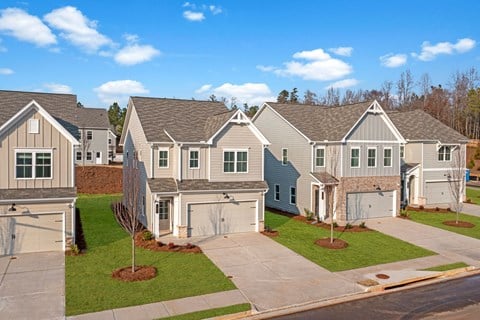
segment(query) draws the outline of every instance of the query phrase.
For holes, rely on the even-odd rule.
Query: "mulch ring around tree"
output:
[[[155,251],[171,252],[192,253],[202,253],[202,250],[198,246],[188,243],[184,245],[178,245],[171,242],[167,244],[153,239],[148,240],[144,240],[143,235],[144,231],[140,231],[135,236],[135,242],[136,246],[141,247],[148,250]]]
[[[475,225],[469,222],[463,221],[458,221],[458,223],[454,220],[451,220],[442,222],[444,225],[455,227],[466,228],[471,228],[475,227]]]
[[[348,247],[348,242],[345,241],[337,238],[334,238],[332,243],[330,242],[330,238],[323,238],[315,241],[315,244],[328,249],[343,249]]]
[[[135,266],[135,272],[132,272],[132,266],[127,266],[129,267],[124,267],[114,270],[112,274],[112,278],[123,281],[128,282],[139,281],[143,281],[151,279],[155,277],[157,273],[157,269],[152,266]]]
[[[345,226],[334,226],[334,231],[343,232],[363,232],[372,231],[372,230],[365,226],[366,227],[361,227],[358,225],[350,225],[349,227]],[[319,222],[314,224],[312,224],[313,220],[307,220],[306,217],[298,215],[299,216],[294,216],[293,219],[304,222],[308,224],[326,229],[330,230],[331,229],[331,225],[327,223],[323,222]]]
[[[280,233],[276,230],[265,230],[261,232],[264,235],[270,237],[277,237],[279,234]]]

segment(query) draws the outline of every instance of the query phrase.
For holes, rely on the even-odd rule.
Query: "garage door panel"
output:
[[[363,220],[371,218],[388,217],[393,215],[393,191],[386,191],[384,192],[353,193],[347,194],[347,220],[350,221]]]
[[[226,203],[193,204],[189,205],[189,233],[191,236],[214,235],[243,232],[255,231],[256,223],[256,206],[254,202],[229,202]]]
[[[63,250],[63,216],[60,214],[29,214],[21,216],[6,216],[0,217],[0,254],[4,255],[30,252],[53,251],[58,251]]]
[[[452,201],[452,197],[450,191],[448,182],[427,182],[425,191],[426,201],[427,204],[450,204]]]

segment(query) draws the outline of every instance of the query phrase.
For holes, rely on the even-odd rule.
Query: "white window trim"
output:
[[[280,185],[278,184],[274,184],[274,201],[280,201]],[[278,188],[278,199],[277,197],[277,193],[276,189]]]
[[[30,134],[39,134],[40,127],[40,123],[39,119],[30,119],[29,118],[27,127],[29,135]]]
[[[76,161],[82,161],[83,157],[83,155],[81,151],[76,151],[75,157]],[[78,155],[80,155],[80,159],[78,159]]]
[[[169,157],[170,155],[169,148],[158,148],[158,156],[157,167],[161,169],[168,169],[170,164]],[[160,166],[160,152],[162,151],[166,151],[167,153],[167,166]]]
[[[297,203],[297,192],[296,187],[292,186],[290,186],[289,193],[289,203],[292,205],[296,205]],[[293,203],[291,202],[292,198],[292,189],[295,189],[295,203]]]
[[[87,141],[92,141],[93,139],[93,131],[91,130],[87,130],[85,136],[87,137],[85,137]],[[90,131],[90,135],[91,137],[90,139],[88,138],[89,134]]]
[[[351,147],[350,150],[350,168],[352,168],[356,169],[361,167],[361,148],[359,147]],[[352,150],[358,150],[358,166],[352,166]]]
[[[326,150],[325,146],[321,146],[323,147],[317,147],[315,150],[315,167],[319,167],[324,168],[326,164]],[[317,163],[317,150],[321,150],[322,148],[323,152],[323,166],[318,166]]]
[[[53,149],[49,148],[47,149],[15,149],[14,173],[15,180],[52,180],[53,178]],[[16,173],[17,161],[17,153],[31,153],[32,155],[32,177],[30,178],[18,178]],[[41,177],[37,178],[36,175],[36,153],[50,153],[51,157],[51,162],[50,166],[51,170],[51,176],[49,177]]]
[[[377,166],[377,147],[367,147],[367,168],[376,168]],[[369,165],[369,161],[370,157],[369,156],[369,151],[371,150],[375,150],[375,164],[376,165],[372,166]]]
[[[198,148],[189,148],[188,151],[188,168],[194,170],[199,170],[200,168],[200,149]],[[191,154],[192,151],[195,152],[195,150],[198,154],[197,163],[197,167],[192,167],[190,166]]]
[[[440,162],[450,162],[452,161],[452,157],[453,147],[449,145],[443,145],[438,149],[437,154],[437,161]],[[440,151],[442,148],[446,148],[447,146],[449,149],[449,150],[448,154],[450,155],[449,158],[450,158],[449,160],[445,160],[445,155],[448,153],[443,152],[443,160],[441,160],[439,159]]]
[[[384,167],[391,168],[393,165],[393,151],[392,147],[387,147],[383,148],[383,163]],[[385,166],[385,158],[386,160],[385,154],[385,150],[390,150],[390,164],[389,166]]]
[[[92,151],[87,151],[86,154],[85,158],[87,162],[88,161],[92,161],[93,157],[93,155]],[[90,158],[89,160],[89,156],[90,154]]]
[[[282,166],[287,166],[289,161],[288,158],[289,158],[288,155],[288,148],[282,148],[281,151],[281,160]],[[286,161],[284,164],[284,150],[286,150]]]
[[[224,174],[245,174],[249,173],[249,150],[247,149],[223,149],[222,154],[222,163],[223,169],[222,169]],[[246,152],[247,154],[247,170],[245,171],[238,172],[237,169],[237,153],[239,152]],[[232,172],[225,172],[225,169],[224,165],[225,161],[225,152],[234,152],[234,171]]]

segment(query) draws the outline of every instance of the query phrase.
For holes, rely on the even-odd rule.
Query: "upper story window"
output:
[[[167,150],[159,150],[159,157],[158,164],[159,168],[168,168],[169,166],[168,159],[169,161],[169,151]]]
[[[224,165],[224,173],[246,173],[248,170],[248,151],[224,151],[224,155],[223,159]]]
[[[192,150],[193,149],[189,150],[189,168],[192,169],[198,169],[199,167],[199,151],[198,149]]]
[[[438,151],[438,160],[441,161],[450,161],[451,159],[451,153],[452,149],[451,146],[442,146]]]
[[[359,168],[360,166],[360,148],[358,147],[353,147],[355,148],[351,148],[350,167],[353,168]]]
[[[87,161],[91,161],[92,159],[92,152],[88,151],[86,154],[86,159]]]
[[[39,119],[29,119],[28,122],[28,133],[33,134],[38,134],[39,132]]]
[[[282,165],[287,165],[288,163],[288,149],[286,148],[282,148]]]
[[[37,150],[33,151],[17,151],[15,157],[16,179],[33,179],[37,178],[48,179],[52,178],[52,152],[43,150]]]
[[[376,167],[376,148],[368,148],[367,151],[367,166],[371,168],[374,167]]]
[[[405,146],[401,145],[400,148],[400,158],[403,159],[405,158]]]
[[[77,161],[81,161],[82,159],[82,152],[77,151],[76,154],[76,159]]]
[[[325,167],[325,148],[317,148],[316,151],[316,156],[315,163],[317,167]]]
[[[392,148],[384,148],[384,159],[383,163],[384,167],[392,167]]]
[[[280,201],[280,186],[279,184],[275,184],[274,187],[274,200],[276,201]]]
[[[86,139],[88,140],[92,140],[93,134],[93,132],[89,130],[87,131],[86,132]]]

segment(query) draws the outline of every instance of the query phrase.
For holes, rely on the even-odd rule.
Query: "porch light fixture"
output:
[[[224,197],[224,199],[230,199],[230,196],[225,192],[222,193]]]
[[[8,208],[8,211],[16,211],[15,204],[16,203],[12,203],[11,207]]]

